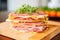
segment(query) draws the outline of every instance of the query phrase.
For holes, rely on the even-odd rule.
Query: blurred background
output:
[[[0,22],[2,22],[6,20],[8,16],[9,12],[15,11],[18,7],[19,8],[24,4],[25,4],[36,7],[42,7],[42,9],[41,10],[49,15],[49,17],[53,19],[54,20],[56,18],[58,18],[59,21],[60,17],[60,0],[0,0]]]

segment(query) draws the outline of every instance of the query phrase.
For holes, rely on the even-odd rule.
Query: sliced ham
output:
[[[46,29],[47,25],[44,20],[45,20],[45,14],[42,12],[38,14],[36,13],[32,13],[32,15],[24,14],[20,14],[10,13],[9,16],[8,20],[9,18],[8,22],[10,19],[11,21],[10,20],[11,25],[14,25],[11,27],[19,31],[34,32],[40,32]]]

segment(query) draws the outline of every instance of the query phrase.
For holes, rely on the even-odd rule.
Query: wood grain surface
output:
[[[59,30],[60,26],[60,23],[58,22],[53,21],[49,21],[48,24],[48,29],[47,29],[44,31],[40,33],[31,32],[29,33],[22,33],[18,31],[16,31],[11,28],[10,27],[9,22],[4,22],[0,24],[0,34],[14,39],[19,40],[49,40],[59,33],[60,33],[60,28]]]

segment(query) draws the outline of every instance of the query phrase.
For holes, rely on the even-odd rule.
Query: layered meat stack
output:
[[[12,12],[14,13],[9,13],[7,21],[11,23],[12,27],[13,28],[17,30],[17,31],[24,32],[40,32],[46,29],[47,27],[48,16],[45,14],[41,12],[37,14],[38,13],[32,13],[32,15],[30,15],[27,13],[19,14],[21,13],[16,13]]]
[[[47,15],[43,15],[35,14],[31,15],[25,14],[18,14],[10,13],[8,18],[7,21],[11,22],[12,27],[16,29],[17,30],[32,31],[36,32],[34,31],[39,32],[40,32],[46,29],[47,25],[47,18],[48,20]]]

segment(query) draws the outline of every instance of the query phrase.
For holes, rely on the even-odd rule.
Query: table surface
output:
[[[49,40],[55,36],[59,33],[60,33],[60,28],[59,30],[60,26],[60,22],[50,21],[48,22],[49,26],[48,24],[48,29],[47,29],[44,31],[40,33],[31,32],[33,33],[29,32],[31,33],[24,33],[14,30],[11,28],[10,27],[9,22],[4,22],[0,24],[0,34],[14,39],[19,40]]]

